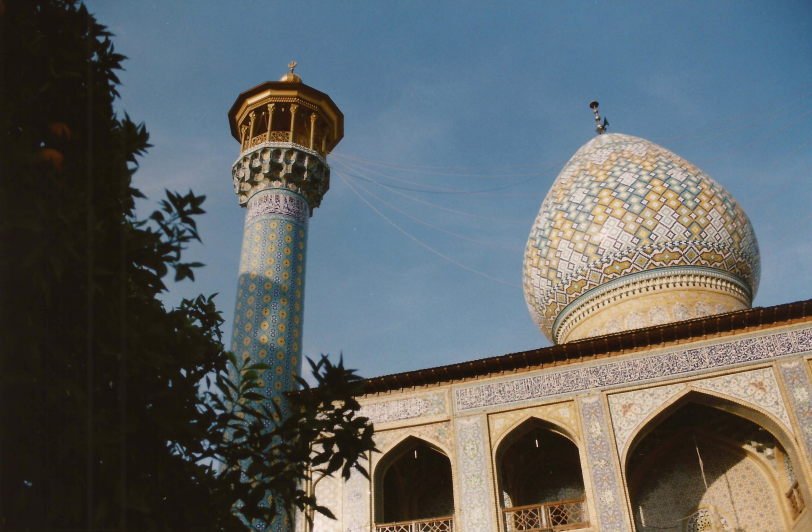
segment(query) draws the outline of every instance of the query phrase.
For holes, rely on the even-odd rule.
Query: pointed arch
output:
[[[412,435],[406,435],[390,447],[376,463],[372,472],[374,500],[374,521],[380,526],[384,523],[396,523],[438,518],[454,518],[454,501],[452,467],[448,454],[438,445],[425,439]]]
[[[546,426],[550,430],[568,439],[580,449],[582,443],[580,437],[569,427],[567,427],[558,421],[547,417],[534,410],[529,410],[520,417],[512,422],[507,428],[501,431],[493,442],[492,447],[497,454],[499,449],[505,440],[515,436],[516,430],[530,420],[534,420]]]
[[[430,446],[435,448],[447,457],[451,457],[447,444],[434,437],[426,433],[415,434],[405,431],[397,437],[384,443],[376,442],[379,448],[380,457],[373,465],[373,471],[381,462],[385,462],[385,458],[389,455],[391,451],[405,442],[406,440],[413,439],[419,440]]]
[[[689,387],[665,401],[643,419],[630,434],[624,449],[620,449],[621,453],[621,460],[625,473],[629,455],[638,443],[643,438],[683,405],[693,403],[703,404],[744,418],[770,431],[785,448],[791,448],[797,453],[794,440],[786,431],[781,420],[777,418],[771,413],[751,402],[746,402],[730,396],[705,389],[698,389],[694,387]]]
[[[584,480],[582,453],[575,435],[564,427],[533,415],[528,415],[517,421],[497,442],[494,453],[497,488],[503,515],[502,525],[507,530],[531,530],[563,527],[588,526],[588,518]]]
[[[691,520],[705,519],[741,530],[791,529],[799,513],[792,499],[793,492],[808,500],[808,488],[803,479],[795,477],[799,458],[794,440],[785,430],[781,422],[768,412],[745,402],[706,390],[688,389],[665,402],[642,423],[630,437],[621,462],[628,490],[630,509],[639,530],[682,524]]]

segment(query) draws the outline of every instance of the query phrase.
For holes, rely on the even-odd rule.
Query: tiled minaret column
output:
[[[278,401],[281,392],[295,388],[295,376],[300,375],[305,258],[309,206],[302,194],[281,188],[269,188],[257,192],[248,200],[239,273],[239,281],[235,311],[232,350],[244,359],[267,364],[273,368],[262,376],[264,395]]]
[[[261,376],[263,396],[283,407],[282,394],[296,387],[295,377],[301,372],[301,347],[308,221],[329,187],[329,168],[325,158],[343,136],[343,114],[328,96],[302,83],[301,78],[292,71],[296,63],[291,63],[289,72],[278,82],[267,82],[241,94],[229,112],[232,134],[240,142],[241,152],[232,169],[234,186],[240,205],[247,208],[245,221],[231,349],[244,360],[271,366]],[[293,528],[281,518],[269,526],[254,523],[257,529],[286,531]]]

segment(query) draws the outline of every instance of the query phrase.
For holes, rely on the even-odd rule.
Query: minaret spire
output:
[[[291,61],[288,72],[278,81],[269,81],[240,94],[228,114],[232,134],[240,144],[240,154],[232,169],[233,186],[239,202],[246,210],[231,349],[241,360],[271,366],[260,375],[262,401],[279,405],[284,416],[286,409],[284,393],[297,388],[296,377],[300,376],[307,233],[309,220],[329,187],[330,169],[326,160],[327,155],[343,137],[343,114],[329,96],[304,84],[294,70],[296,63]],[[294,530],[283,514],[274,524],[253,524],[275,532]]]
[[[599,108],[599,103],[596,99],[589,104],[590,109],[593,111],[594,115],[595,125],[596,125],[595,129],[598,135],[605,133],[608,128],[609,123],[606,118],[601,119]]]

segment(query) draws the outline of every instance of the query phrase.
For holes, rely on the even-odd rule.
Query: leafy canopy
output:
[[[199,296],[168,309],[158,297],[167,290],[167,277],[192,280],[200,264],[183,261],[183,250],[199,238],[195,218],[203,214],[203,196],[168,192],[153,215],[139,220],[133,207],[142,195],[132,184],[139,160],[149,147],[146,127],[116,114],[113,109],[123,56],[115,51],[109,31],[75,0],[0,1],[0,69],[0,278],[2,282],[0,373],[0,399],[3,403],[0,436],[0,530],[244,530],[243,520],[232,511],[238,499],[245,519],[270,521],[275,512],[296,507],[328,514],[312,497],[313,475],[348,474],[351,469],[362,471],[363,456],[374,449],[368,420],[356,416],[360,380],[353,372],[324,358],[312,364],[319,386],[290,397],[285,422],[273,423],[276,405],[258,403],[256,379],[264,368],[237,367],[223,347],[220,327],[223,321],[212,296]],[[245,475],[233,468],[239,463],[251,463]],[[266,505],[269,488],[277,495]]]

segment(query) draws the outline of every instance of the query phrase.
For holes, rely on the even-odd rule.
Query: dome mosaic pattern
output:
[[[531,230],[525,251],[523,280],[525,297],[532,316],[543,332],[552,340],[556,318],[568,307],[595,289],[614,279],[656,269],[694,268],[716,272],[740,285],[752,298],[757,288],[760,271],[760,261],[756,237],[746,214],[726,190],[694,165],[662,147],[641,138],[614,133],[597,136],[579,149],[563,168],[543,202]]]

